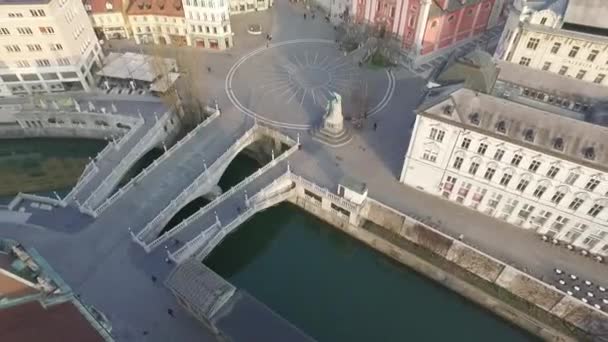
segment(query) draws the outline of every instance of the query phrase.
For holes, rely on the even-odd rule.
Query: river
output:
[[[535,337],[512,325],[450,291],[367,247],[341,232],[290,204],[283,204],[257,214],[219,245],[204,263],[238,287],[247,291],[312,337],[320,341],[491,341],[495,342],[538,341]],[[260,166],[251,159],[241,155],[230,165],[219,185],[226,191]],[[31,152],[33,146],[48,150],[40,140],[35,143],[24,141],[1,142],[5,150]],[[62,155],[51,155],[46,159],[82,158],[82,141],[72,141],[74,149],[66,147]],[[200,199],[178,214],[174,221],[180,221],[207,201]],[[140,163],[140,169],[158,155],[152,154]],[[99,150],[103,145],[89,145],[90,152]],[[44,163],[45,156],[37,156],[40,163]],[[80,151],[71,155],[69,150]]]

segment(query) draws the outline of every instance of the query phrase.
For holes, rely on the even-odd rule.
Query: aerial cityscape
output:
[[[177,341],[608,341],[608,27],[608,0],[0,0],[0,342]]]

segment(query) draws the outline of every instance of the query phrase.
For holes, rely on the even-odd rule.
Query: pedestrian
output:
[[[303,15],[304,20],[306,20],[307,16],[307,15],[305,12]]]
[[[148,335],[148,331],[146,330],[145,330],[141,333],[145,336]]]
[[[241,209],[240,206],[237,206],[237,213],[240,214],[241,213]]]
[[[155,282],[157,281],[157,278],[155,276],[151,276],[152,281]]]
[[[167,312],[170,316],[174,318],[175,317],[174,314],[173,310],[170,308],[167,310]]]
[[[207,69],[210,74],[211,71],[211,67],[208,66]]]
[[[313,20],[315,19],[315,13],[311,13],[313,14],[311,15]]]
[[[176,239],[174,239],[174,245],[179,245],[180,244],[180,240]]]
[[[377,122],[374,122],[373,127],[374,131],[378,130],[377,129],[377,125],[378,127]]]

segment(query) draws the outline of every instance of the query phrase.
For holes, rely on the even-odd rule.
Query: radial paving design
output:
[[[390,99],[394,90],[394,80],[391,73],[381,70],[372,70],[360,67],[353,61],[351,56],[346,56],[337,49],[334,41],[322,40],[298,40],[278,43],[268,48],[262,48],[255,50],[241,58],[229,71],[226,81],[226,91],[233,104],[245,113],[269,124],[285,128],[300,129],[307,129],[321,119],[331,92],[339,92],[343,98],[343,109],[345,117],[354,111],[354,106],[361,103],[360,98],[367,93],[370,115],[379,112]]]

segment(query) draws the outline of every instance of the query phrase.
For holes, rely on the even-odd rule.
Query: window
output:
[[[581,198],[577,197],[578,198],[573,199],[573,201],[569,204],[568,209],[573,210],[577,210],[584,202],[585,201]]]
[[[487,204],[489,208],[493,208],[495,209],[500,202],[502,198],[502,195],[495,192],[493,192]]]
[[[534,38],[530,38],[527,44],[527,48],[529,49],[536,50],[539,44],[540,40],[541,39]]]
[[[520,163],[522,159],[522,155],[516,154],[512,157],[511,164],[515,166],[519,166]]]
[[[26,60],[20,60],[16,62],[17,67],[21,68],[25,68],[30,67],[30,65],[28,61]]]
[[[583,79],[586,73],[587,73],[586,70],[581,69],[581,71],[580,69],[576,76],[577,79]]]
[[[529,65],[531,61],[531,59],[526,57],[521,57],[519,64],[521,65],[528,66],[529,66]]]
[[[63,46],[60,44],[50,44],[50,50],[53,51],[58,51],[63,50]]]
[[[504,173],[502,177],[499,184],[503,186],[507,186],[512,178],[512,175],[508,173]]]
[[[471,141],[472,140],[468,138],[464,138],[461,145],[461,148],[466,149],[468,149],[470,145]]]
[[[534,142],[535,137],[535,133],[533,129],[526,129],[524,132],[524,140],[530,142]]]
[[[33,52],[34,51],[42,51],[42,48],[40,44],[27,44],[27,46],[28,50]]]
[[[579,177],[580,175],[576,173],[572,172],[570,172],[565,181],[565,183],[569,185],[573,185]]]
[[[533,160],[529,166],[528,170],[534,172],[536,172],[540,166],[542,162],[535,160],[534,161]]]
[[[430,132],[429,138],[435,140],[442,143],[445,133],[443,130],[435,129],[437,128],[432,128]]]
[[[587,61],[593,62],[596,58],[599,53],[599,50],[592,50],[588,56],[587,59]]]
[[[560,168],[555,166],[551,166],[546,175],[550,178],[554,178],[560,170]]]
[[[557,54],[561,46],[561,43],[555,42],[557,43],[554,43],[553,47],[552,47],[550,52],[553,54]]]
[[[496,130],[500,133],[506,133],[506,125],[505,121],[501,121],[497,123]]]
[[[17,27],[17,32],[22,35],[32,35],[33,33],[33,32],[30,28],[26,27],[19,27],[18,29]]]
[[[589,180],[585,187],[585,190],[590,191],[592,191],[596,189],[600,182],[597,178],[593,178]]]
[[[552,230],[560,232],[567,223],[568,225],[569,219],[563,216],[559,215],[554,222],[551,227]]]
[[[564,198],[565,194],[564,192],[556,191],[552,197],[550,201],[556,204],[559,204],[562,199]]]
[[[6,45],[5,48],[7,51],[8,52],[20,52],[21,50],[19,46],[17,45]]]
[[[519,183],[516,188],[517,191],[523,192],[529,184],[529,180],[525,179],[522,179]]]
[[[44,10],[40,9],[36,10],[30,10],[31,15],[35,17],[41,17],[46,16]]]
[[[39,29],[40,33],[45,34],[54,34],[55,32],[53,28],[54,27],[39,27]]]
[[[461,157],[456,157],[453,164],[453,168],[458,169],[458,171],[461,167],[463,162],[463,158]]]
[[[47,59],[38,59],[40,60],[36,60],[37,67],[38,66],[42,67],[45,66],[50,66],[50,61]]]
[[[542,19],[541,17],[540,24],[543,25],[547,22],[547,17],[543,17]]]
[[[535,207],[529,204],[524,204],[522,208],[518,214],[519,217],[523,219],[527,219],[535,208]]]
[[[552,62],[545,62],[543,65],[542,70],[544,71],[548,71],[550,69],[551,63]]]
[[[425,160],[432,162],[436,162],[437,156],[437,152],[436,152],[429,150],[425,150],[422,157]]]
[[[575,58],[578,53],[580,49],[579,47],[575,46],[573,46],[568,55],[568,57]]]
[[[488,168],[485,173],[483,177],[489,181],[491,181],[496,171],[494,168]]]
[[[599,84],[601,84],[605,78],[607,76],[604,74],[598,74],[594,80],[593,82]]]
[[[69,58],[60,58],[58,59],[57,60],[57,64],[63,66],[70,65],[70,61]]]
[[[601,205],[596,203],[592,207],[588,212],[587,214],[593,217],[596,217],[604,208],[605,207]]]
[[[0,27],[0,35],[10,35],[10,31],[6,28],[2,27],[1,29]]]
[[[539,185],[534,192],[533,195],[538,198],[541,198],[544,193],[546,192],[547,188],[547,187],[543,185]]]
[[[433,22],[432,20],[431,27],[432,28],[436,27],[437,23],[437,22],[435,19]]]
[[[472,162],[470,166],[468,172],[473,175],[475,175],[479,167],[479,163],[475,162]]]
[[[567,73],[568,69],[568,67],[564,66],[562,66],[559,71],[558,74],[563,76],[564,75]]]
[[[497,149],[495,153],[493,158],[498,161],[501,161],[502,157],[503,158],[505,151],[501,149]]]
[[[477,152],[482,155],[484,155],[487,149],[488,145],[484,143],[481,143],[478,148]]]

